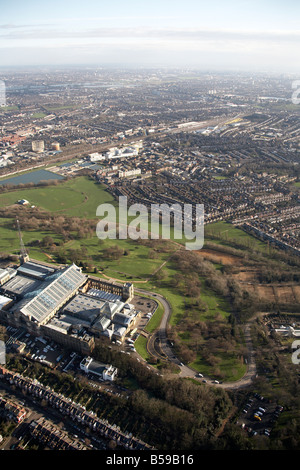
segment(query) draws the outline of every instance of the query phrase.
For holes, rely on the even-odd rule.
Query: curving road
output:
[[[256,371],[255,356],[252,344],[250,328],[251,321],[244,325],[244,334],[246,347],[248,351],[247,362],[247,370],[244,376],[240,379],[234,382],[227,382],[217,383],[210,378],[205,376],[200,378],[196,377],[197,371],[181,363],[179,359],[174,356],[173,350],[170,346],[166,334],[167,326],[172,310],[170,305],[166,298],[159,294],[138,288],[134,290],[140,294],[144,294],[152,296],[155,299],[160,301],[164,309],[164,313],[159,327],[149,338],[147,346],[150,353],[155,357],[168,360],[179,366],[181,371],[180,374],[181,377],[192,377],[202,382],[205,380],[208,385],[213,385],[227,389],[237,389],[249,386],[256,375]]]

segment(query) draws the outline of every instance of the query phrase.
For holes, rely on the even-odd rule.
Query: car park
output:
[[[249,436],[253,436],[258,434],[263,436],[270,437],[274,424],[280,415],[281,411],[284,407],[273,402],[267,398],[263,397],[259,394],[254,394],[247,397],[244,403],[241,407],[240,422],[242,428],[247,431]],[[268,403],[268,406],[262,406],[262,398],[265,403]]]

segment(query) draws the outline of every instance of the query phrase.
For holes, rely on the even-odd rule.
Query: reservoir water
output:
[[[12,184],[13,185],[25,184],[32,183],[37,184],[42,181],[49,180],[59,180],[64,179],[64,177],[60,175],[58,175],[49,171],[41,169],[42,170],[38,170],[12,177],[6,179],[0,180],[0,185]]]

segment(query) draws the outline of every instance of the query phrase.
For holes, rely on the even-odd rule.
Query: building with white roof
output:
[[[274,329],[275,332],[281,335],[289,337],[300,337],[300,330],[295,329],[293,326],[282,326],[279,328]]]
[[[105,160],[105,156],[102,154],[100,154],[96,152],[88,155],[88,159],[92,162],[96,162],[98,161]]]

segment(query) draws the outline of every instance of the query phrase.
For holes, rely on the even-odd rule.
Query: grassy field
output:
[[[59,105],[57,106],[50,106],[44,107],[48,110],[46,111],[52,112],[64,110],[73,110],[77,108],[77,106],[75,105],[65,105],[61,106]]]
[[[218,357],[220,360],[218,366],[223,376],[223,380],[230,382],[233,382],[241,379],[246,372],[247,368],[246,364],[240,360],[238,356],[232,352],[224,354],[219,354]],[[188,364],[193,368],[204,375],[208,376],[212,378],[220,378],[213,375],[212,371],[212,367],[208,364],[198,355],[196,361]]]
[[[14,254],[18,255],[20,251],[20,244],[17,229],[11,226],[11,219],[5,218],[0,218],[0,252]],[[49,235],[49,231],[32,231],[28,232],[24,231],[26,232],[22,232],[22,236],[25,246],[27,246],[34,240],[40,240],[45,236]],[[38,247],[30,247],[30,256],[34,259],[40,260],[42,261],[51,262],[51,258],[49,254],[45,253]],[[54,234],[51,234],[55,242],[60,242],[60,237]]]
[[[223,221],[219,221],[209,225],[205,226],[205,238],[208,242],[211,241],[218,244],[237,244],[241,248],[265,252],[268,250],[267,244],[257,239],[251,235],[238,228],[227,222]]]
[[[35,113],[30,117],[34,119],[45,118],[43,117],[47,116],[47,114],[43,112],[37,112]]]
[[[164,311],[162,304],[158,301],[156,300],[158,303],[158,307],[157,309],[146,326],[145,329],[146,332],[151,333],[153,332],[159,327]]]
[[[226,300],[220,296],[219,296],[205,286],[205,279],[202,279],[202,285],[201,292],[200,296],[202,301],[206,304],[206,312],[200,315],[199,317],[200,321],[211,320],[217,312],[225,319],[228,318],[231,310],[230,306]]]
[[[212,177],[215,179],[218,180],[224,180],[229,178],[226,176],[216,175]]]
[[[70,241],[65,248],[70,249],[78,249],[84,247],[87,249],[87,254],[92,257],[95,262],[108,277],[116,278],[122,281],[130,280],[145,281],[155,272],[168,257],[168,253],[161,253],[157,259],[150,259],[149,254],[150,248],[142,245],[136,245],[130,240],[112,240],[108,239],[104,241],[100,242],[96,236],[88,239]],[[117,246],[125,251],[119,259],[113,260],[105,258],[105,251],[108,247]]]
[[[37,187],[33,188],[16,190],[0,194],[0,208],[14,204],[20,199],[27,199],[31,204],[51,212],[61,212],[66,215],[91,219],[96,217],[96,210],[99,204],[108,203],[115,205],[113,197],[105,190],[103,186],[96,183],[91,179],[86,177],[79,177],[53,186]]]
[[[135,342],[134,345],[137,352],[144,360],[149,361],[151,358],[147,351],[147,338],[143,337],[145,336],[140,335]]]
[[[42,208],[51,212],[65,211],[79,205],[83,204],[85,199],[84,194],[72,188],[66,188],[65,186],[62,188],[55,186],[51,186],[47,187],[41,187],[30,189],[24,189],[6,193],[0,195],[0,206],[9,206],[15,204],[19,199],[27,199],[31,205]]]

